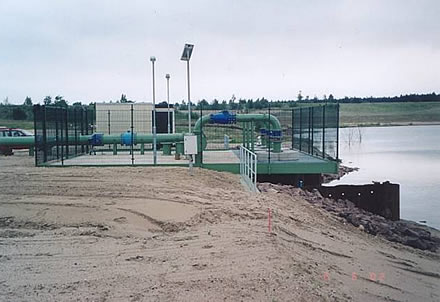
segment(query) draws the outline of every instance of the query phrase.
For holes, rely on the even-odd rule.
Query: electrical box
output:
[[[197,154],[197,136],[195,135],[185,135],[184,138],[184,154],[186,155],[190,155]]]

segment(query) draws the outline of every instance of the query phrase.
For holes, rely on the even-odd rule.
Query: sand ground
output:
[[[259,194],[246,193],[236,175],[197,169],[192,177],[186,168],[117,167],[113,168],[36,168],[24,151],[10,157],[0,157],[0,301],[279,301],[440,301],[440,253],[416,250],[369,235],[306,202],[299,194],[286,195],[271,191]],[[268,231],[268,207],[272,213],[272,235]]]

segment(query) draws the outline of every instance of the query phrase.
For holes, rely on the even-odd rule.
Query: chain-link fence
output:
[[[149,165],[153,164],[184,165],[184,134],[189,133],[188,111],[154,107],[150,104],[137,103],[111,104],[96,104],[94,109],[79,106],[64,108],[36,105],[34,109],[36,144],[36,166],[51,162],[70,165]],[[266,162],[294,159],[293,150],[298,150],[303,153],[327,159],[338,159],[338,129],[339,106],[332,104],[311,107],[250,109],[223,112],[216,110],[205,110],[201,104],[191,112],[191,132],[199,136],[199,151],[196,164],[204,164],[204,152],[217,151],[217,159],[211,162],[221,162],[223,158],[230,156],[229,151],[238,156],[239,147],[243,146],[254,152],[258,152],[259,160]],[[156,144],[154,144],[153,125],[154,110],[156,114]]]
[[[338,147],[339,143],[339,104],[328,104],[324,105],[311,107],[298,108],[292,109],[292,132],[291,139],[293,148],[311,155],[329,159],[339,159],[339,153]]]
[[[91,125],[93,125],[94,116],[94,112],[84,107],[71,107],[67,108],[35,105],[34,108],[35,148],[35,164],[38,166],[51,161],[62,161],[89,152],[89,145],[82,140],[84,136],[86,136],[93,131]]]
[[[314,156],[330,159],[338,159],[339,108],[339,104],[325,104],[317,106],[309,107],[285,108],[275,108],[235,110],[228,110],[230,115],[243,114],[263,114],[276,117],[280,123],[281,127],[281,144],[282,148],[295,149]],[[246,139],[243,134],[247,132],[244,123],[237,122],[227,124],[209,123],[203,124],[203,132],[206,137],[207,143],[206,151],[213,150],[219,150],[238,149],[240,145],[244,144]],[[258,121],[252,125],[251,138],[257,145],[264,145],[262,141],[265,135],[264,130],[270,130],[270,122]],[[181,130],[183,132],[188,132],[188,112],[186,111],[176,111],[176,129]],[[197,110],[192,111],[192,130],[198,118],[205,115],[215,114],[219,113],[219,110],[204,110],[200,103]],[[268,140],[274,140],[273,135],[266,135]],[[269,153],[271,149],[266,148]],[[265,144],[266,147],[272,144]]]

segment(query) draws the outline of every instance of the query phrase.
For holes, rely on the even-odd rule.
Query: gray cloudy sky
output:
[[[304,95],[319,96],[332,93],[335,97],[398,95],[408,93],[440,92],[440,1],[436,0],[302,0],[271,1],[255,0],[206,1],[201,0],[165,1],[102,0],[98,1],[70,0],[0,0],[0,101],[9,96],[9,102],[21,103],[28,94],[36,103],[48,95],[63,95],[71,103],[78,100],[87,102],[117,100],[123,92],[134,101],[152,101],[150,55],[157,56],[157,100],[164,100],[166,95],[165,73],[171,73],[171,102],[186,99],[186,65],[180,59],[184,43],[189,42],[196,44],[191,61],[192,99],[230,99],[232,95],[245,98],[294,99],[300,89]]]

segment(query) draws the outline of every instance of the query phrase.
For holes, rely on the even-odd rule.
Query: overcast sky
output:
[[[191,92],[193,101],[200,99],[230,99],[233,94],[238,98],[296,99],[299,90],[312,97],[332,94],[336,97],[353,96],[387,96],[414,93],[440,92],[440,0],[339,0],[267,1],[259,0],[185,1],[79,0],[48,1],[26,0],[0,0],[0,102],[7,96],[10,103],[22,103],[27,95],[36,103],[48,95],[63,95],[69,103],[117,100],[123,92],[130,100],[151,102],[152,96],[152,83],[150,55],[156,56],[156,89],[158,102],[166,98],[166,72],[171,74],[171,102],[186,100],[186,65],[180,59],[184,44],[188,42],[195,44],[191,62]]]

